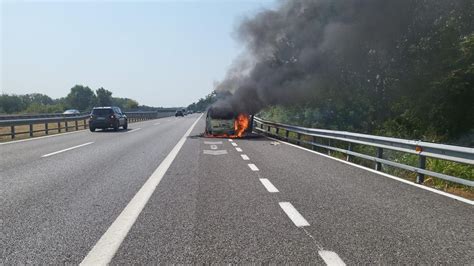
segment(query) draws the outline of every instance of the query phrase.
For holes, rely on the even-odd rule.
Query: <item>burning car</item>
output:
[[[238,138],[243,137],[245,133],[251,131],[251,126],[252,116],[244,113],[236,113],[232,111],[218,108],[211,107],[207,112],[206,121],[206,132],[205,132],[207,136],[215,137]]]

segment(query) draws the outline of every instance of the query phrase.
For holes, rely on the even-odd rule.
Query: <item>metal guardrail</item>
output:
[[[91,114],[81,115],[47,117],[25,118],[16,119],[0,120],[0,128],[10,128],[9,132],[0,134],[0,137],[9,136],[13,139],[15,139],[17,135],[25,134],[29,134],[30,137],[33,137],[35,133],[43,132],[48,136],[51,130],[61,134],[62,130],[67,132],[72,129],[78,130],[80,129],[88,129],[88,121]],[[135,122],[166,117],[174,115],[174,112],[159,112],[152,111],[148,112],[124,112],[129,122]],[[16,130],[18,126],[28,126],[28,130],[24,131],[18,131]],[[40,129],[34,129],[34,125],[45,125]],[[50,124],[56,124],[57,126],[53,128],[49,128]],[[79,122],[83,122],[80,125]]]
[[[417,174],[416,182],[420,184],[424,182],[425,175],[436,177],[445,180],[469,186],[474,186],[474,181],[464,179],[432,171],[426,169],[426,157],[433,158],[467,164],[474,165],[474,148],[470,148],[450,145],[439,144],[420,141],[402,139],[339,131],[327,130],[308,128],[284,124],[267,121],[254,116],[254,131],[289,141],[293,141],[300,145],[303,143],[313,147],[318,147],[327,150],[329,154],[333,151],[341,152],[346,155],[346,160],[350,161],[352,157],[357,157],[375,162],[375,169],[382,172],[382,165],[386,165],[410,171]],[[388,160],[383,158],[383,153],[384,149],[418,155],[418,167],[408,165]],[[376,148],[376,156],[372,156],[353,151],[353,145],[361,145],[370,146]],[[331,145],[331,141],[341,141],[348,144],[346,149],[337,147]],[[302,138],[302,136],[311,136],[311,142]],[[289,136],[290,132],[296,133],[296,139]],[[318,138],[322,140],[326,140],[327,143],[317,142]],[[275,128],[275,134],[270,130]],[[284,132],[284,136],[279,134]]]

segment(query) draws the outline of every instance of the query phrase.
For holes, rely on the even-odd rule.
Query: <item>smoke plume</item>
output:
[[[238,39],[246,46],[246,53],[235,60],[226,77],[217,87],[217,91],[229,91],[233,95],[217,102],[214,107],[225,106],[230,107],[236,112],[244,112],[253,114],[270,105],[285,105],[303,102],[318,95],[318,90],[332,88],[337,91],[338,83],[347,81],[347,77],[364,75],[364,81],[375,83],[382,78],[383,71],[373,75],[372,79],[366,79],[367,73],[375,66],[382,70],[394,62],[394,55],[400,43],[409,33],[409,26],[414,18],[414,12],[429,5],[443,5],[438,1],[388,0],[289,0],[280,2],[275,10],[264,10],[251,18],[244,19],[237,30]]]

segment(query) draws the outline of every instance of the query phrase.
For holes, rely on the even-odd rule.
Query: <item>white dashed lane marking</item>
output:
[[[280,202],[279,204],[280,206],[287,215],[297,227],[302,227],[311,225],[307,222],[307,221],[294,207],[290,202]]]
[[[207,145],[214,144],[222,144],[222,141],[204,141],[204,144],[209,144]]]
[[[138,128],[125,132],[127,133],[131,133],[142,129],[143,128]]]
[[[238,152],[242,152],[242,149],[237,147],[236,149]]]
[[[241,156],[243,160],[249,160],[249,157],[247,155],[243,154]]]
[[[86,143],[79,145],[68,148],[54,152],[43,155],[40,157],[48,157],[54,155],[71,150],[85,146],[93,143],[95,142],[89,142],[87,143]]]
[[[239,146],[234,142],[230,143],[233,145],[231,146],[237,147],[235,146]]]
[[[260,178],[261,183],[262,183],[267,190],[268,192],[273,193],[279,192],[278,190],[268,179],[264,178]]]
[[[344,266],[346,265],[343,261],[338,255],[337,253],[331,251],[321,250],[318,253],[323,260],[324,260],[327,265],[332,266]]]
[[[229,142],[233,142],[233,140],[232,139],[228,139]]]
[[[249,168],[253,171],[259,171],[258,167],[254,164],[248,164]]]

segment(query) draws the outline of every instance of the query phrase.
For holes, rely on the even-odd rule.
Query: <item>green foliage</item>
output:
[[[132,110],[137,109],[139,105],[137,101],[127,98],[119,98],[113,97],[112,100],[112,105],[117,106],[124,110]]]
[[[195,112],[199,111],[202,112],[204,111],[217,100],[217,95],[215,91],[213,91],[205,97],[200,99],[196,102],[191,104],[187,107],[187,109]]]
[[[100,88],[96,90],[97,100],[97,105],[100,106],[111,106],[112,104],[112,92],[105,89],[101,87],[102,88]]]
[[[112,92],[102,88],[96,89],[96,94],[88,87],[80,85],[76,85],[71,89],[69,94],[65,97],[57,99],[53,99],[46,95],[38,93],[19,95],[12,95],[4,94],[0,95],[0,113],[12,114],[17,113],[60,113],[67,109],[77,109],[84,112],[90,111],[91,108],[95,106],[118,106],[124,110],[136,110],[137,108],[156,109],[155,107],[140,106],[138,102],[132,99],[126,98],[120,98],[112,97]]]
[[[474,146],[474,39],[472,20],[474,5],[464,5],[460,2],[456,4],[440,3],[439,13],[428,13],[422,4],[406,33],[397,43],[396,48],[368,53],[367,65],[360,70],[344,65],[344,58],[334,61],[334,67],[342,69],[339,77],[321,77],[311,90],[313,95],[297,105],[271,106],[259,114],[269,120],[311,127],[340,130],[396,137],[470,146]]]
[[[22,97],[15,95],[2,94],[0,97],[0,113],[17,113],[23,111],[27,106],[27,104]]]
[[[87,87],[80,85],[75,85],[67,96],[66,101],[68,105],[82,111],[90,110],[95,104],[96,106],[97,99],[93,91],[88,87]]]

